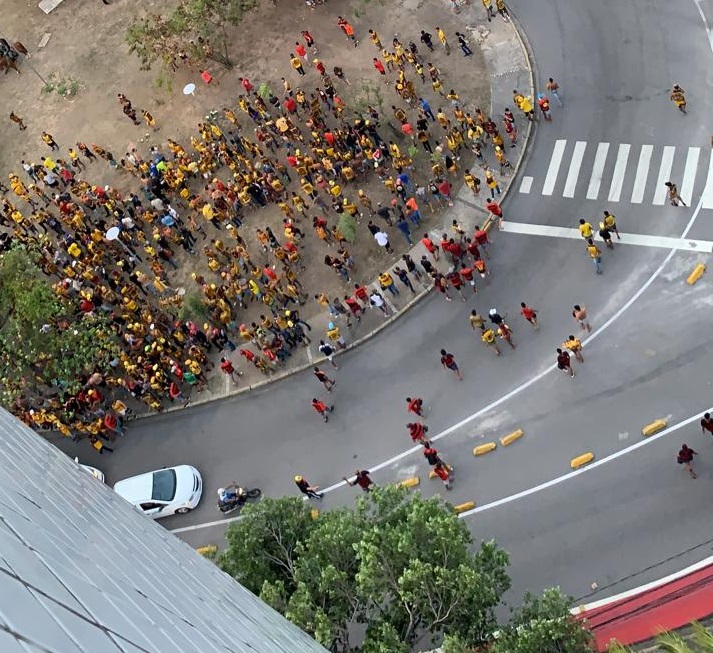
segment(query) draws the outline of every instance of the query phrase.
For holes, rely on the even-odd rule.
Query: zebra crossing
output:
[[[519,193],[539,192],[544,196],[560,195],[565,198],[584,197],[589,200],[597,200],[612,203],[623,202],[661,206],[666,203],[667,195],[664,183],[670,180],[677,184],[682,198],[687,205],[695,204],[700,200],[704,209],[713,209],[713,152],[702,154],[701,147],[659,146],[648,144],[634,145],[629,143],[613,144],[606,142],[593,143],[561,139],[555,141],[544,177],[522,176]]]

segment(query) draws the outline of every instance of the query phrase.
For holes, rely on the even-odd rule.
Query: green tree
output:
[[[385,653],[405,653],[418,643],[440,639],[447,632],[463,638],[474,645],[487,643],[497,627],[494,612],[510,582],[505,570],[508,555],[492,543],[484,543],[473,552],[469,531],[448,505],[436,498],[425,499],[402,488],[382,487],[360,498],[355,508],[330,511],[312,520],[309,507],[298,499],[268,500],[245,508],[244,518],[228,527],[228,547],[219,560],[220,566],[270,603],[324,645],[340,652]],[[361,648],[351,643],[349,638],[356,624],[368,624]]]
[[[349,243],[354,243],[356,239],[356,220],[352,216],[345,212],[340,215],[337,226],[338,230]]]
[[[180,52],[187,61],[200,66],[210,59],[227,68],[233,67],[228,50],[229,38],[227,27],[239,24],[247,13],[257,6],[259,0],[181,0],[177,7],[168,15],[153,14],[134,20],[127,28],[125,39],[130,51],[140,59],[142,69],[148,70],[157,62],[163,65],[164,70],[175,71],[178,65],[176,57]]]
[[[493,653],[594,653],[592,634],[582,623],[571,615],[570,610],[572,599],[561,594],[559,588],[551,588],[544,591],[540,597],[527,593],[520,608],[516,610],[508,625],[502,628],[492,647]]]
[[[655,640],[659,650],[668,653],[713,653],[713,633],[699,622],[692,622],[690,626],[691,630],[690,634],[683,635],[677,632],[665,632],[660,634]],[[618,644],[614,644],[609,647],[609,653],[633,653],[633,650]]]
[[[75,392],[79,387],[79,377],[97,367],[104,368],[119,353],[116,341],[107,319],[100,314],[92,315],[78,314],[74,304],[57,294],[37,264],[35,256],[23,247],[17,247],[4,254],[0,261],[0,356],[0,371],[2,389],[0,399],[5,406],[10,406],[14,399],[23,394],[42,395],[54,386]]]

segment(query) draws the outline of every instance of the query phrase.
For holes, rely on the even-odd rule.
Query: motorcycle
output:
[[[222,514],[229,514],[237,510],[243,506],[248,499],[258,499],[261,495],[261,488],[248,489],[240,488],[236,496],[226,501],[218,501],[217,508]]]

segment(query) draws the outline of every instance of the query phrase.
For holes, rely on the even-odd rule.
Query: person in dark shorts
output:
[[[463,378],[462,374],[452,354],[447,352],[444,348],[440,350],[441,359],[441,363],[444,368],[453,371],[459,380],[462,380]]]
[[[573,378],[575,377],[575,373],[572,367],[570,358],[569,353],[564,351],[560,348],[557,348],[557,365],[558,369],[565,373],[569,373],[570,377]]]

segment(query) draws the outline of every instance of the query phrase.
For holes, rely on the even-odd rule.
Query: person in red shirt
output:
[[[711,417],[710,413],[705,413],[700,423],[702,430],[702,432],[705,434],[707,430],[709,433],[713,434],[713,420]]]
[[[315,67],[322,77],[326,74],[326,69],[322,61],[318,59],[315,59],[314,62]]]
[[[344,301],[347,306],[350,310],[358,322],[362,321],[361,320],[361,314],[363,311],[361,304],[353,297],[348,296],[350,295],[344,295]]]
[[[486,257],[489,257],[489,253],[487,247],[490,241],[489,240],[487,232],[479,226],[475,227],[474,239],[478,246],[482,248],[484,253]]]
[[[483,259],[479,258],[474,260],[473,266],[475,270],[479,273],[482,279],[486,279],[488,275],[488,271],[485,263]]]
[[[411,412],[415,414],[420,417],[424,417],[423,406],[423,400],[420,398],[414,398],[406,397],[407,407],[407,412]]]
[[[369,294],[367,289],[364,285],[355,284],[355,290],[354,297],[365,306],[369,306]]]
[[[367,470],[356,470],[355,475],[354,481],[350,481],[347,477],[343,477],[343,480],[351,487],[357,485],[365,492],[369,492],[371,488],[374,484],[369,476],[370,472]]]
[[[103,421],[104,427],[108,431],[110,440],[114,440],[117,434],[123,436],[124,434],[120,420],[120,418],[112,411],[110,411],[105,414]]]
[[[447,352],[444,348],[440,350],[441,359],[441,363],[444,368],[453,371],[459,380],[462,380],[463,378],[462,374],[452,354]]]
[[[284,103],[285,109],[291,114],[297,114],[297,104],[295,100],[292,96],[288,96]]]
[[[464,282],[471,286],[473,290],[474,294],[477,293],[477,289],[475,285],[474,274],[475,271],[473,267],[468,266],[464,263],[461,263],[461,268],[459,272]]]
[[[515,349],[516,347],[512,340],[512,329],[508,325],[503,322],[503,323],[499,325],[497,330],[499,337],[510,345],[512,349]]]
[[[451,186],[449,182],[444,179],[438,185],[438,190],[439,194],[446,198],[449,206],[453,206],[451,195]]]
[[[242,375],[242,373],[235,370],[233,364],[230,360],[223,357],[220,361],[220,368],[233,382],[237,387],[238,383],[238,377]]]
[[[460,297],[463,302],[467,301],[462,291],[463,280],[459,272],[452,268],[446,275],[452,287],[456,290]]]
[[[307,57],[306,48],[301,43],[297,42],[295,44],[295,51],[298,56],[301,57],[307,61]]]
[[[434,467],[434,471],[439,478],[443,481],[444,485],[447,490],[451,490],[452,488],[451,482],[452,478],[452,472],[448,468],[448,467],[441,462],[438,462]]]
[[[328,406],[323,402],[314,397],[311,404],[314,409],[320,414],[325,422],[328,422],[328,417],[329,413],[333,412],[335,406]]]
[[[250,94],[254,87],[248,78],[240,77],[239,80],[246,93]]]
[[[475,259],[481,258],[477,242],[470,238],[466,238],[465,241],[466,251]]]
[[[571,361],[568,352],[563,351],[561,348],[557,348],[557,366],[562,372],[569,373],[570,377],[573,378],[575,377],[575,373],[571,365]]]
[[[386,71],[382,62],[377,58],[373,58],[373,65],[376,70],[383,76],[386,77]]]
[[[171,381],[168,392],[169,398],[172,402],[179,400],[184,402],[184,408],[188,405],[189,400],[183,395],[178,385],[175,381]]]
[[[421,242],[429,253],[431,254],[435,261],[439,261],[440,254],[438,249],[433,242],[425,232],[421,241]]]
[[[503,222],[504,218],[502,209],[499,203],[494,200],[495,199],[490,199],[486,204],[486,209],[494,215],[497,220],[497,226],[500,231],[503,227]]]
[[[683,444],[677,456],[677,460],[678,464],[682,464],[694,480],[697,476],[692,468],[692,461],[694,455],[699,455],[695,451],[690,448],[685,444]]]
[[[409,434],[413,442],[420,442],[425,439],[425,435],[428,430],[428,427],[418,422],[408,423],[407,427],[409,430]]]
[[[535,330],[539,330],[539,326],[537,318],[537,312],[534,308],[527,306],[525,302],[521,302],[521,313],[526,320],[532,325]]]
[[[326,373],[318,367],[315,366],[313,369],[313,373],[317,380],[321,382],[327,390],[329,392],[331,392],[332,388],[337,382],[331,379],[330,379]]]

